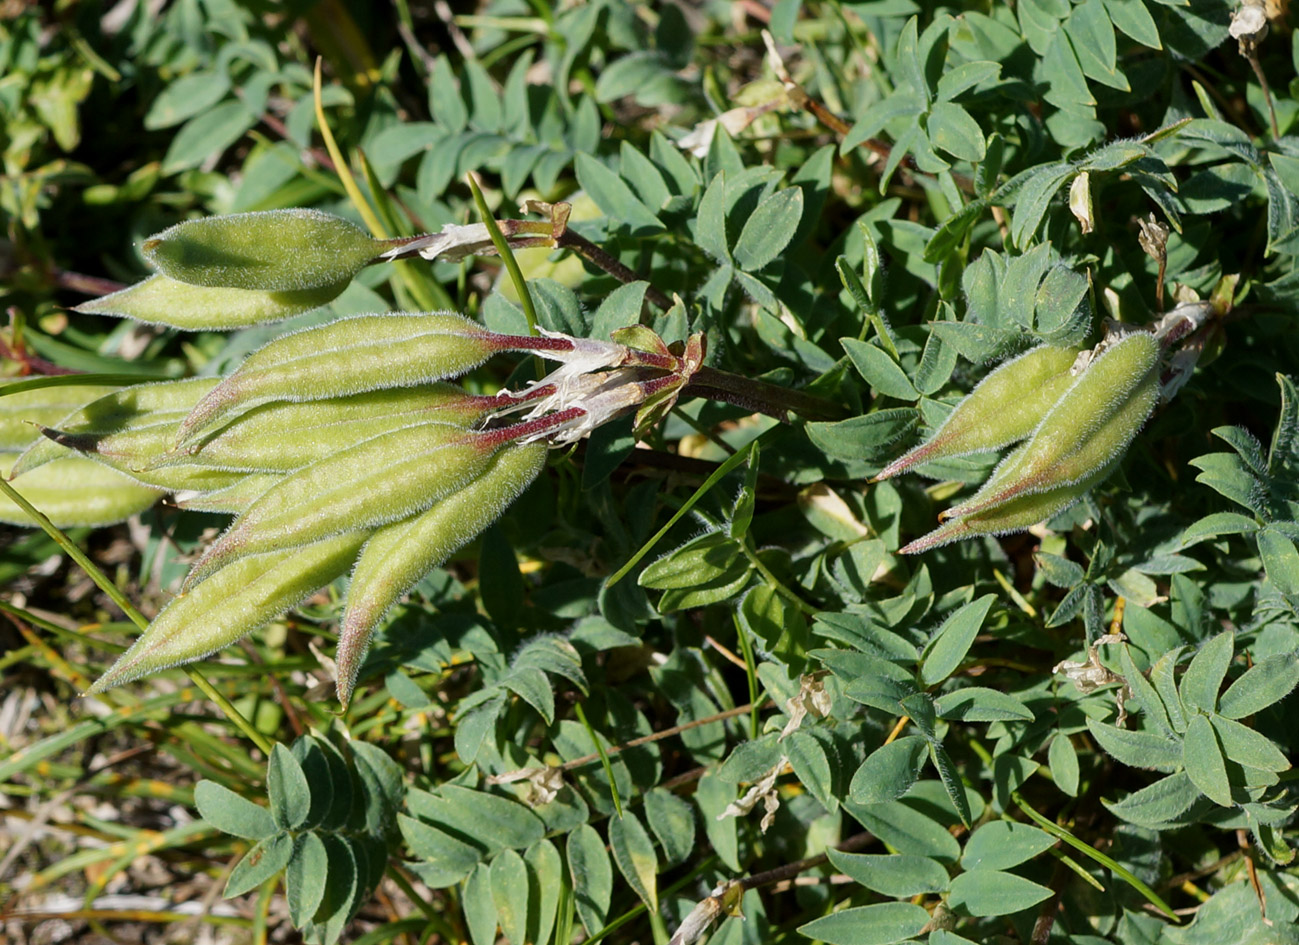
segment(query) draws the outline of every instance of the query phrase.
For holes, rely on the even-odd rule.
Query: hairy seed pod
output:
[[[483,446],[484,439],[450,424],[423,423],[380,435],[321,460],[290,475],[262,495],[198,561],[186,579],[185,586],[190,588],[235,558],[305,544],[336,533],[368,529],[413,515],[478,478],[490,464],[494,450]]]
[[[313,209],[287,209],[209,217],[183,222],[158,233],[143,244],[144,256],[170,279],[199,286],[228,287],[267,292],[300,291],[348,283],[363,267],[388,247],[348,220]]]
[[[50,429],[32,432],[43,432],[47,438],[34,444],[24,453],[15,469],[15,475],[20,475],[48,462],[67,456],[67,447],[88,454],[103,452],[101,459],[124,470],[145,464],[140,446],[116,451],[112,445],[120,435],[123,440],[138,433],[141,440],[147,442],[151,436],[160,437],[155,447],[158,455],[169,446],[165,439],[172,437],[179,423],[202,397],[217,385],[217,378],[194,378],[190,379],[141,384],[104,393],[97,397],[84,399],[60,417],[48,423]]]
[[[168,326],[187,331],[235,329],[282,320],[323,306],[339,296],[350,283],[350,278],[328,285],[305,289],[269,291],[219,286],[201,286],[179,281],[159,273],[127,288],[76,306],[74,310],[81,313],[127,317],[141,322]]]
[[[180,429],[180,444],[186,446],[199,434],[238,413],[271,401],[301,402],[357,394],[365,391],[423,384],[464,373],[482,363],[495,352],[503,350],[496,335],[460,315],[449,312],[356,316],[281,336],[248,356],[240,367],[200,401]]]
[[[268,473],[251,473],[241,475],[234,484],[213,491],[193,492],[189,491],[181,492],[173,501],[177,508],[193,511],[232,514],[242,514],[258,499],[285,478],[282,474]]]
[[[221,649],[262,626],[306,598],[313,591],[343,575],[367,536],[363,533],[351,533],[330,538],[299,548],[248,557],[232,563],[199,587],[170,601],[129,649],[89,688],[95,694],[179,664],[196,661]]]
[[[161,490],[145,487],[101,464],[77,456],[65,456],[35,474],[17,477],[12,484],[18,492],[58,527],[88,526],[96,527],[117,523],[152,506],[162,494]],[[38,524],[6,496],[0,495],[0,522],[33,528]],[[0,474],[8,476],[14,457],[10,454],[0,457]]]
[[[0,452],[13,452],[22,451],[41,439],[38,427],[42,425],[53,425],[88,402],[113,392],[117,387],[95,385],[57,385],[0,396]]]
[[[970,500],[948,511],[943,518],[962,517],[1006,503],[1014,498],[1092,480],[1099,470],[1110,470],[1140,430],[1159,400],[1159,343],[1148,333],[1134,333],[1119,340],[1092,361],[1043,419],[1026,444],[1001,463],[989,483]]]
[[[336,659],[338,698],[345,707],[350,701],[358,673],[368,647],[372,633],[391,605],[433,568],[438,566],[495,520],[538,475],[544,466],[548,447],[540,443],[503,448],[478,480],[443,498],[420,515],[382,527],[368,541],[357,560],[347,594],[347,609],[340,628]]]
[[[887,479],[918,464],[1001,448],[1029,436],[1056,402],[1074,382],[1070,369],[1082,349],[1044,345],[1031,350],[997,367],[964,398],[928,440],[890,464],[876,476],[876,480]]]
[[[67,458],[71,449],[127,475],[138,483],[165,490],[187,489],[204,490],[223,488],[237,481],[238,475],[189,464],[158,471],[143,470],[144,465],[168,451],[179,424],[200,397],[216,385],[216,379],[199,378],[144,384],[118,390],[101,397],[65,416],[59,423],[63,429],[39,428],[46,438],[26,449],[14,467],[13,476],[20,476],[53,461]]]
[[[427,421],[450,424],[466,429],[495,405],[495,398],[474,396],[451,384],[440,384],[372,391],[352,396],[305,402],[271,402],[255,407],[219,429],[195,439],[183,450],[171,449],[179,430],[179,420],[173,428],[167,451],[148,464],[150,469],[192,463],[224,470],[255,472],[289,472],[380,434]]]
[[[933,531],[899,549],[899,554],[916,554],[962,539],[988,535],[999,535],[1023,530],[1044,521],[1074,505],[1095,485],[1105,478],[1112,469],[1112,464],[1091,477],[1075,484],[1057,487],[1011,499],[1003,503],[963,517],[949,520]]]

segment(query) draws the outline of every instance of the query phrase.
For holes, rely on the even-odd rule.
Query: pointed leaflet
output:
[[[569,871],[572,881],[575,907],[588,935],[593,935],[603,927],[611,899],[613,882],[612,867],[602,839],[594,828],[584,823],[569,834],[566,849]]]
[[[389,247],[371,238],[363,229],[341,218],[315,210],[287,209],[203,218],[180,223],[146,240],[142,247],[145,257],[171,279],[200,286],[219,286],[274,292],[306,290],[348,282],[359,270]]]
[[[1218,694],[1232,659],[1234,648],[1234,633],[1226,631],[1207,641],[1195,655],[1182,678],[1178,690],[1185,705],[1208,712],[1216,709]]]
[[[204,779],[197,784],[194,791],[195,803],[202,818],[224,833],[250,840],[262,840],[276,832],[276,825],[269,811],[213,781]]]
[[[894,902],[848,908],[817,919],[798,928],[799,933],[808,939],[823,942],[827,945],[882,945],[909,940],[920,933],[929,922],[929,913],[922,907],[908,903]]]
[[[1219,713],[1229,719],[1238,720],[1257,713],[1283,699],[1299,685],[1299,651],[1269,657],[1261,660],[1248,670],[1229,687],[1219,700]]]
[[[1207,717],[1198,714],[1191,718],[1183,742],[1183,761],[1186,773],[1195,787],[1220,806],[1231,807],[1233,803],[1231,789],[1219,741]]]
[[[609,841],[614,860],[627,882],[649,909],[658,910],[657,887],[657,864],[652,840],[634,813],[625,811],[621,817],[615,816],[609,820]]]
[[[527,867],[523,857],[513,850],[505,850],[496,857],[490,868],[491,892],[502,932],[511,945],[525,945],[529,916],[529,908],[532,898]]]
[[[340,629],[337,660],[339,701],[348,703],[373,630],[391,605],[407,590],[498,517],[540,472],[548,449],[542,444],[505,447],[478,480],[438,501],[424,513],[380,529],[370,540],[359,555],[348,592],[347,607]]]
[[[366,537],[362,532],[333,537],[301,548],[244,558],[219,571],[197,589],[172,600],[132,645],[88,691],[95,694],[176,665],[199,659],[226,646],[280,615],[318,588],[342,575]]]
[[[984,621],[996,595],[988,594],[962,607],[949,616],[939,629],[927,650],[919,675],[922,683],[927,686],[934,685],[951,675],[965,656]]]
[[[240,895],[260,885],[278,874],[288,863],[293,851],[293,837],[287,832],[279,832],[259,842],[248,851],[231,872],[224,893],[227,898]]]
[[[272,750],[267,773],[267,785],[271,812],[278,826],[284,829],[297,829],[306,821],[311,805],[311,791],[304,772],[297,758],[281,743],[277,743]]]

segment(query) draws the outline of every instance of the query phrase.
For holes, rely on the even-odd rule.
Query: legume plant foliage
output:
[[[15,942],[37,941],[56,915],[68,935],[210,935],[220,941],[570,943],[603,939],[667,943],[1278,943],[1299,941],[1295,753],[1299,642],[1298,45],[1285,4],[1155,0],[1033,0],[971,6],[888,0],[862,2],[239,4],[183,1],[7,10],[0,20],[5,306],[0,446],[5,452],[0,783],[11,843],[0,859],[0,919]]]

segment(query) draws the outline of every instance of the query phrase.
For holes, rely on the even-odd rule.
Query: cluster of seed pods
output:
[[[619,365],[629,350],[623,345],[558,336],[514,336],[495,333],[453,312],[356,315],[281,336],[253,353],[229,377],[165,381],[112,391],[40,429],[46,436],[18,457],[11,478],[79,454],[126,475],[143,489],[146,503],[168,491],[180,507],[235,514],[229,529],[196,561],[181,589],[136,642],[91,688],[98,692],[217,651],[282,613],[353,567],[337,657],[338,697],[348,703],[372,633],[390,606],[418,580],[492,523],[541,471],[550,435],[594,422],[566,396],[596,371]],[[146,281],[82,308],[187,328],[226,328],[284,317],[333,299],[363,266],[392,248],[343,220],[313,211],[278,211],[195,220],[166,230],[144,244],[145,255],[160,271]],[[520,391],[482,397],[445,382],[506,351],[527,351],[562,363],[553,376]],[[625,368],[592,375],[628,394],[599,401],[614,410],[636,402],[652,383],[644,369]]]
[[[994,369],[955,409],[927,441],[889,465],[876,478],[884,479],[926,462],[997,449],[1024,441],[1006,456],[974,496],[941,514],[941,527],[899,549],[904,554],[918,553],[964,538],[1007,533],[1031,527],[1072,506],[1112,472],[1159,401],[1161,346],[1151,333],[1137,331],[1101,345],[1095,353],[1042,345]]]

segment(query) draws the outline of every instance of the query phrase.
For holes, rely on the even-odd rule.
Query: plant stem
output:
[[[642,280],[635,272],[601,248],[566,226],[555,235],[556,246],[571,249],[621,282],[627,284]],[[663,292],[650,284],[646,290],[646,298],[663,311],[669,310],[674,302]]]
[[[601,753],[592,753],[569,761],[560,766],[561,770],[568,771],[629,749],[661,740],[701,726],[718,722],[750,712],[756,712],[761,705],[761,699],[755,702],[724,711],[699,719],[633,739],[621,745],[613,746]],[[576,710],[581,713],[580,706],[575,705]]]
[[[703,397],[732,404],[788,422],[788,415],[792,414],[806,420],[835,420],[844,416],[842,408],[820,397],[798,390],[783,387],[706,366],[700,367],[683,390],[683,396]]]

